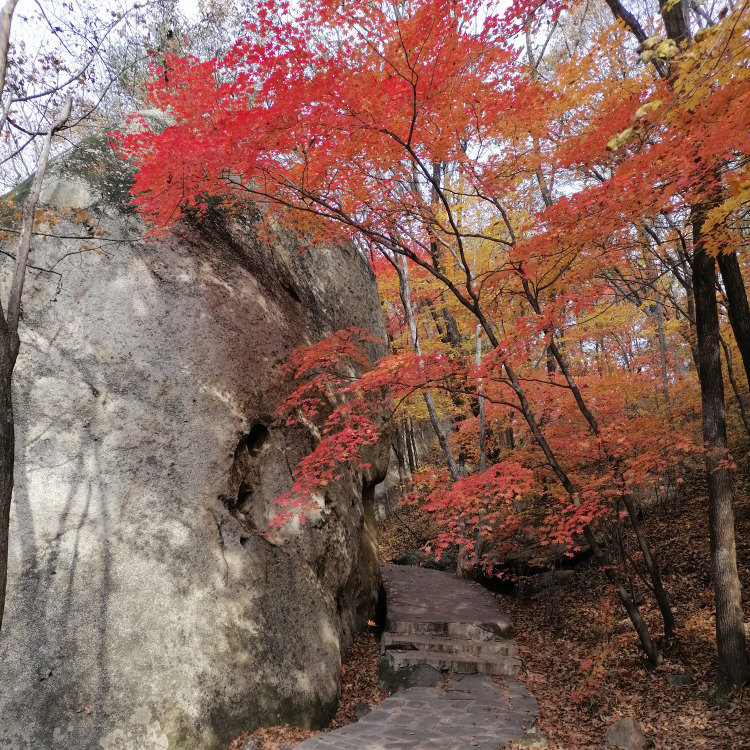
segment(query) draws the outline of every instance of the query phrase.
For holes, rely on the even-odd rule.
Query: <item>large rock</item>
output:
[[[275,423],[275,409],[290,388],[279,369],[294,346],[315,341],[336,329],[354,325],[384,336],[374,276],[352,247],[320,247],[301,253],[293,236],[278,227],[273,240],[259,243],[251,217],[214,218],[203,228],[184,226],[165,242],[143,243],[139,221],[123,204],[128,175],[110,161],[102,141],[93,140],[58,161],[44,190],[45,200],[75,218],[46,230],[83,240],[35,240],[31,263],[52,272],[30,272],[24,299],[21,352],[16,372],[17,467],[11,530],[9,597],[0,642],[0,749],[57,748],[131,750],[223,748],[238,731],[272,721],[322,725],[332,716],[339,693],[340,652],[373,612],[379,584],[373,509],[374,485],[385,473],[390,435],[373,449],[367,473],[352,470],[327,490],[305,522],[272,531],[273,500],[291,487],[291,470],[315,444],[315,430]]]
[[[607,729],[605,736],[607,743],[621,750],[642,750],[653,745],[653,741],[648,738],[644,735],[638,722],[633,717],[625,716]]]

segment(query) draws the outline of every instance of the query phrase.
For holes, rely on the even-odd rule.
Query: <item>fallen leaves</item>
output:
[[[738,750],[750,746],[750,699],[744,693],[731,698],[724,706],[715,706],[707,695],[714,678],[716,653],[713,592],[705,577],[710,569],[706,500],[696,495],[678,512],[668,512],[652,506],[643,524],[664,566],[665,585],[672,598],[679,634],[672,646],[661,645],[665,662],[655,670],[648,669],[629,621],[619,612],[608,628],[596,627],[601,598],[609,594],[606,581],[592,561],[578,566],[574,585],[524,602],[505,596],[501,602],[513,619],[525,670],[522,676],[539,701],[540,711],[537,727],[549,738],[550,750],[583,750],[603,747],[606,728],[625,715],[637,719],[645,734],[653,738],[655,750]],[[743,541],[750,538],[750,498],[744,496],[736,502],[738,558],[745,593],[750,591],[750,546]],[[670,685],[665,677],[670,674],[692,675],[695,684],[682,687]],[[586,685],[592,674],[581,667],[598,662],[605,670],[593,683]],[[653,632],[658,632],[658,611],[644,607],[644,614]],[[605,663],[601,659],[603,638],[611,648]],[[547,598],[554,597],[553,607]]]

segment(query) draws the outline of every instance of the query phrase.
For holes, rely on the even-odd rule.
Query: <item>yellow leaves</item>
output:
[[[606,147],[608,151],[613,152],[617,151],[626,143],[630,136],[641,132],[640,126],[635,125],[627,128],[619,134],[610,138]]]
[[[660,37],[656,36],[647,38],[637,49],[640,54],[641,61],[645,64],[649,62],[655,55],[654,48],[662,41]]]
[[[706,236],[706,248],[709,253],[716,255],[739,239],[736,218],[739,214],[750,202],[750,174],[733,172],[726,176],[727,188],[720,204],[711,209],[708,213],[704,225],[704,232]]]
[[[681,0],[667,0],[661,9],[662,13],[668,12],[678,4]]]
[[[655,57],[664,60],[669,60],[675,57],[680,51],[676,42],[672,39],[665,39],[655,36],[647,38],[639,47],[640,57],[643,64],[647,63]]]
[[[674,82],[674,90],[686,111],[693,112],[699,104],[726,87],[738,89],[750,79],[750,66],[748,62],[750,50],[747,43],[747,32],[750,27],[750,17],[747,6],[743,5],[728,15],[720,22],[698,32],[690,50],[680,55],[678,59],[678,74]]]
[[[642,129],[640,125],[636,124],[627,128],[617,135],[611,137],[607,143],[606,149],[611,152],[618,151],[627,141],[631,136],[641,133]],[[659,99],[644,104],[635,112],[634,119],[638,120],[645,117],[660,108],[662,103]]]
[[[653,36],[648,38],[639,46],[637,51],[640,52],[649,50],[653,50],[656,45],[663,39],[658,36]]]
[[[668,39],[660,42],[653,50],[658,57],[666,60],[671,59],[679,53],[679,48],[674,39]]]
[[[705,28],[698,31],[695,36],[695,42],[701,43],[712,37],[716,35],[717,31],[717,26],[711,26],[706,28]]]
[[[657,110],[661,106],[662,102],[659,100],[654,100],[656,101],[649,102],[641,106],[636,112],[634,116],[636,120],[637,119],[647,116],[650,113]]]

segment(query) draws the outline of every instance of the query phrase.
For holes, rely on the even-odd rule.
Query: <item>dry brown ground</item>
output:
[[[656,750],[737,750],[750,747],[750,694],[738,693],[717,707],[707,695],[715,676],[714,604],[710,576],[706,497],[696,496],[677,512],[665,512],[652,508],[643,524],[664,571],[664,582],[673,604],[678,629],[676,643],[664,649],[664,663],[654,670],[648,668],[633,629],[594,562],[579,566],[573,586],[554,592],[543,592],[526,602],[503,596],[501,601],[515,623],[524,666],[523,677],[540,702],[538,728],[549,738],[551,750],[567,750],[603,747],[606,728],[622,716],[636,717],[647,735],[653,737]],[[737,505],[738,560],[745,594],[744,611],[750,612],[750,498],[743,496]],[[660,618],[656,607],[644,605],[643,611],[653,633],[658,635]],[[696,682],[688,687],[674,687],[667,682],[667,674],[689,674]]]

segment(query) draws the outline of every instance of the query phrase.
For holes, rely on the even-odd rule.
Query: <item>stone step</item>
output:
[[[458,639],[484,641],[504,639],[512,634],[512,625],[497,621],[478,623],[473,622],[401,619],[388,616],[385,630],[395,634],[424,635],[440,635]]]
[[[421,650],[431,653],[440,653],[469,655],[477,657],[492,654],[518,657],[518,651],[517,644],[512,639],[492,640],[457,639],[431,635],[407,634],[384,632],[381,641],[381,653],[388,649],[411,650]]]
[[[498,654],[490,654],[480,657],[473,657],[469,655],[435,653],[420,649],[402,650],[398,649],[388,649],[383,656],[393,671],[419,665],[426,665],[440,671],[450,671],[461,674],[477,674],[501,676],[514,676],[521,672],[521,660],[514,656]]]

